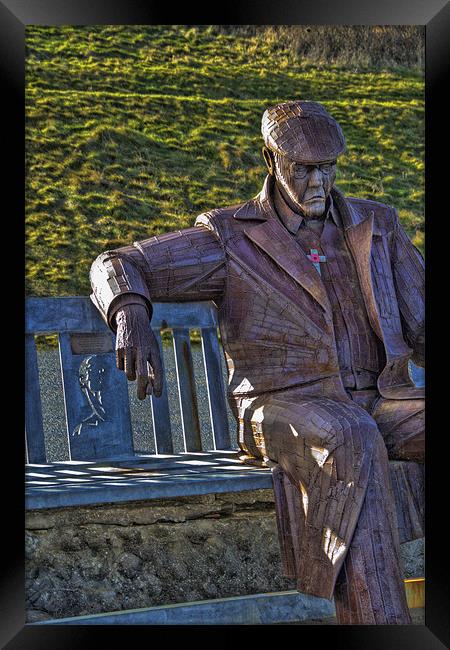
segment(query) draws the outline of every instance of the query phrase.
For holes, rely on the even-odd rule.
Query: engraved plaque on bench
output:
[[[100,354],[114,351],[111,333],[105,332],[107,333],[76,333],[70,335],[70,341],[72,354]]]
[[[126,377],[116,367],[114,348],[114,337],[111,332],[99,333],[77,333],[61,332],[59,336],[60,352],[64,389],[67,429],[71,460],[106,458],[133,453],[132,436]]]

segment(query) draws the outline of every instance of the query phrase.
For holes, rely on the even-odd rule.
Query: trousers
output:
[[[401,572],[396,512],[389,472],[389,459],[424,462],[424,399],[384,400],[376,390],[348,391],[348,402],[319,395],[307,396],[301,389],[291,388],[284,391],[242,399],[238,403],[239,429],[239,444],[248,457],[263,459],[282,470],[285,482],[283,497],[276,499],[277,519],[281,544],[285,551],[285,575],[296,577],[298,590],[304,593],[335,599],[338,623],[379,624],[403,624],[411,622]],[[288,514],[295,523],[295,534],[283,524]],[[277,493],[275,472],[274,485]]]

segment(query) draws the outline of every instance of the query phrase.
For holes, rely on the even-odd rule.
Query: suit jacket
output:
[[[272,200],[272,177],[268,176],[259,195],[243,204],[212,210],[197,217],[194,227],[158,236],[101,254],[91,267],[92,299],[109,325],[114,329],[114,314],[120,306],[138,296],[151,308],[151,301],[168,301],[213,300],[218,308],[219,325],[229,373],[229,395],[238,398],[296,386],[317,387],[318,396],[330,392],[339,399],[348,400],[340,378],[331,309],[320,275],[277,217]],[[378,390],[383,397],[397,400],[423,396],[423,390],[415,388],[408,375],[408,362],[411,357],[419,365],[424,365],[423,348],[424,313],[424,265],[422,257],[406,235],[393,208],[378,202],[345,197],[334,187],[331,194],[343,221],[345,237],[354,259],[370,323],[375,333],[383,341],[387,362],[378,379]]]

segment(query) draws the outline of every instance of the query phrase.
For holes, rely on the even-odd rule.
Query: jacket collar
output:
[[[273,180],[271,176],[267,175],[261,192],[257,196],[243,204],[234,214],[234,218],[239,219],[261,220],[264,221],[271,216],[271,214],[274,210],[270,194],[272,187]]]
[[[345,238],[350,249],[355,263],[366,307],[369,320],[378,337],[383,341],[384,338],[372,283],[372,263],[371,256],[373,234],[382,234],[380,230],[374,226],[374,211],[370,210],[368,214],[364,214],[356,209],[350,202],[346,200],[341,192],[334,188],[332,192],[334,201],[341,217],[344,227]]]
[[[287,232],[277,215],[273,206],[272,191],[273,177],[267,176],[262,190],[259,195],[239,208],[234,214],[234,218],[249,221],[248,227],[244,229],[245,235],[274,260],[276,264],[292,277],[297,283],[310,293],[319,304],[326,310],[331,310],[328,298],[325,289],[318,273],[297,242]]]
[[[278,216],[286,228],[295,236],[303,224],[308,222],[307,221],[304,216],[292,210],[283,197],[275,182],[273,188],[273,203]],[[324,223],[330,218],[339,227],[343,227],[338,212],[335,207],[331,193],[327,199],[325,215],[323,219]]]
[[[277,216],[273,202],[274,186],[274,179],[271,175],[267,175],[264,182],[261,192],[256,196],[239,207],[233,215],[235,219],[242,220],[252,220],[265,221],[272,217]],[[330,194],[332,202],[329,206],[338,211],[343,225],[346,230],[370,218],[358,211],[347,201],[342,193],[337,188],[333,187]],[[375,235],[378,230],[375,229]]]
[[[241,206],[233,215],[235,219],[249,221],[248,226],[244,229],[245,235],[267,254],[302,287],[308,291],[325,310],[332,310],[324,286],[318,273],[294,238],[287,235],[286,229],[282,224],[273,206],[273,176],[267,175],[261,193]],[[370,320],[377,334],[382,335],[373,292],[370,267],[370,255],[372,240],[374,215],[360,212],[346,200],[339,190],[333,188],[331,192],[334,207],[339,213],[346,239],[354,257],[367,305]]]

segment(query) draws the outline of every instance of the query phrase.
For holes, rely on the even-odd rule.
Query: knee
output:
[[[337,435],[337,442],[344,444],[351,444],[355,450],[362,452],[375,446],[384,445],[383,438],[376,422],[365,410],[361,409],[359,411],[350,413],[338,420],[335,427]]]

